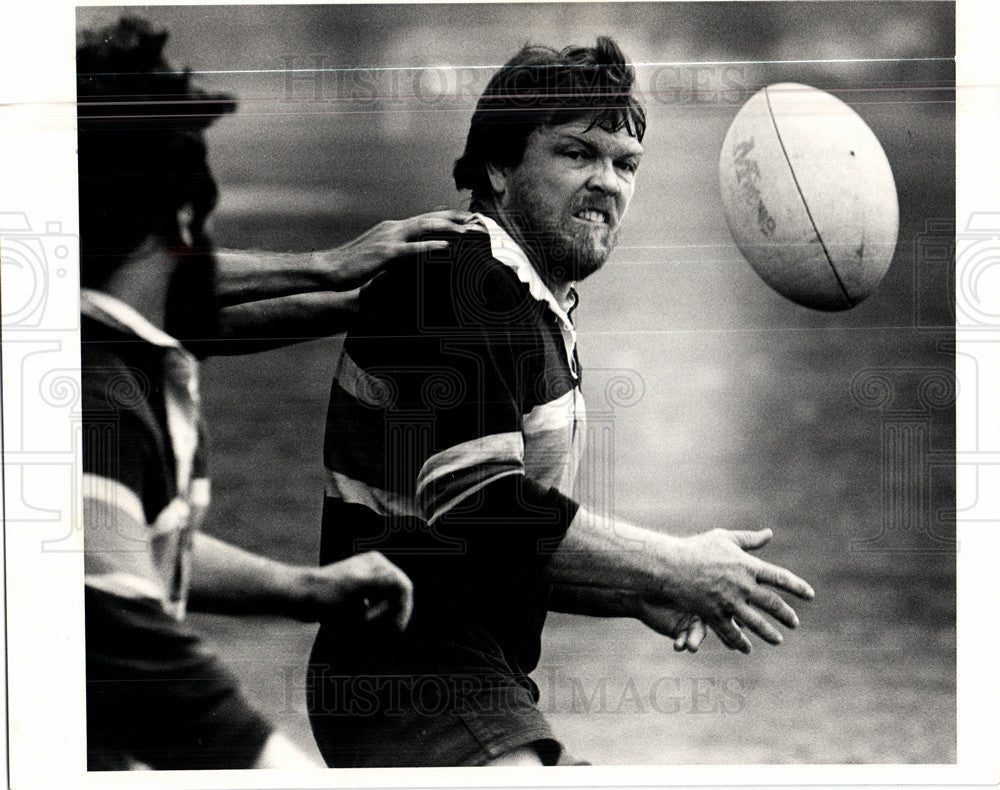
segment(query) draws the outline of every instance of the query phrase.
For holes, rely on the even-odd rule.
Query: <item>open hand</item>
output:
[[[640,618],[657,631],[675,637],[675,649],[696,650],[704,634],[702,620],[730,648],[750,653],[751,643],[739,626],[747,628],[771,644],[781,644],[782,634],[764,617],[765,613],[791,629],[799,625],[796,613],[773,589],[781,589],[807,600],[815,596],[812,588],[804,581],[787,570],[754,557],[747,552],[764,546],[773,535],[770,529],[755,531],[716,530],[685,538],[665,537],[656,550],[662,569],[659,588],[655,593],[645,596],[641,605]],[[694,616],[699,618],[700,632],[694,632]],[[669,630],[670,623],[676,623],[676,633]]]

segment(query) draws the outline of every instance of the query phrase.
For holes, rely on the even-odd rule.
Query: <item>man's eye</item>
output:
[[[576,149],[568,149],[563,152],[564,156],[573,160],[578,160],[584,158],[585,154],[583,151]]]
[[[624,161],[618,163],[619,168],[627,172],[633,174],[637,172],[638,166],[638,162],[630,160]]]

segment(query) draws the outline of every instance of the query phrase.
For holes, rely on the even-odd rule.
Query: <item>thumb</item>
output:
[[[731,531],[730,535],[739,547],[745,550],[752,550],[760,548],[768,543],[773,536],[773,531],[768,528],[756,531],[742,530]]]

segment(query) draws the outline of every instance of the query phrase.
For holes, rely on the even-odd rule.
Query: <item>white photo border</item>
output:
[[[984,319],[983,305],[1000,305],[1000,267],[972,272],[981,262],[963,257],[967,233],[994,232],[994,245],[1000,245],[1000,65],[996,38],[1000,27],[1000,5],[993,0],[957,0],[957,133],[958,325],[956,329],[959,379],[958,463],[975,471],[958,476],[958,501],[973,503],[958,518],[958,760],[956,765],[843,765],[600,767],[545,769],[350,770],[301,772],[235,771],[86,774],[83,740],[82,540],[79,521],[79,428],[33,420],[31,396],[43,376],[60,375],[66,387],[79,386],[79,338],[72,297],[78,289],[78,244],[74,53],[76,4],[59,0],[4,4],[0,36],[3,81],[0,91],[0,212],[24,214],[30,231],[51,234],[51,254],[65,261],[47,285],[59,304],[36,326],[3,327],[3,374],[7,709],[10,786],[18,788],[179,788],[612,786],[875,785],[995,785],[1000,774],[998,710],[997,618],[1000,527],[1000,309]],[[44,465],[57,520],[20,519],[17,508],[23,465]],[[39,532],[71,550],[39,552]],[[22,304],[22,293],[3,296]],[[199,3],[144,3],[148,5],[195,5]],[[962,316],[980,317],[963,325]],[[140,5],[118,2],[87,5]]]

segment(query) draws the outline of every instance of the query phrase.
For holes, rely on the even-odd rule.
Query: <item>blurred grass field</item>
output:
[[[583,285],[577,313],[592,452],[581,473],[583,501],[646,525],[686,533],[717,527],[774,527],[776,539],[760,553],[811,581],[818,598],[797,608],[803,625],[775,649],[759,643],[749,658],[725,651],[713,637],[696,656],[674,654],[669,642],[635,623],[552,615],[537,679],[553,727],[572,752],[597,764],[744,763],[947,763],[956,760],[955,552],[946,541],[955,534],[952,281],[948,257],[928,255],[954,234],[954,107],[938,89],[954,78],[949,63],[857,65],[851,57],[950,55],[949,4],[691,4],[542,6],[523,22],[524,6],[486,6],[472,16],[446,6],[248,10],[237,19],[223,9],[158,9],[183,63],[231,71],[202,79],[240,94],[243,109],[211,131],[212,160],[223,190],[214,232],[222,247],[299,250],[335,244],[384,219],[459,201],[448,181],[449,166],[461,149],[474,96],[423,107],[401,100],[348,113],[342,102],[311,100],[309,85],[297,86],[290,104],[280,75],[250,72],[321,52],[331,64],[400,66],[500,62],[526,40],[583,41],[611,29],[637,62],[749,60],[756,65],[737,74],[742,91],[719,92],[729,72],[691,73],[714,93],[652,92],[647,96],[650,124],[637,193],[618,249],[605,270]],[[848,313],[820,314],[790,304],[769,290],[741,259],[726,230],[716,183],[716,157],[729,121],[752,88],[786,79],[820,85],[851,101],[884,144],[900,193],[901,236],[888,278],[869,300]],[[324,413],[338,340],[328,339],[254,356],[211,359],[205,366],[205,400],[211,427],[214,503],[207,529],[250,548],[290,561],[314,562],[318,556]],[[312,748],[304,706],[304,668],[314,628],[270,619],[240,620],[195,615],[191,618],[243,678],[249,695],[305,746]],[[843,65],[788,67],[766,61],[819,56],[844,59]],[[638,80],[646,89],[670,86],[646,66]],[[215,55],[191,43],[215,35]]]

